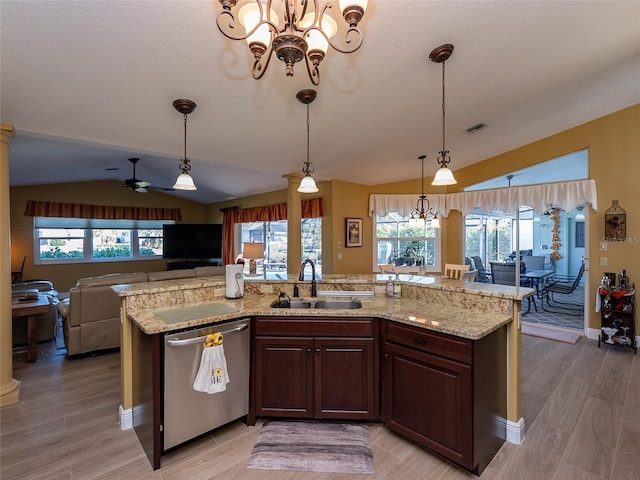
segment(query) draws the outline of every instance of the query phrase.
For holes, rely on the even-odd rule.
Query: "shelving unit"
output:
[[[623,347],[633,348],[635,354],[637,354],[637,345],[635,339],[636,332],[635,321],[635,289],[625,292],[600,289],[599,291],[601,302],[601,332],[598,339],[598,347],[600,347],[601,343]]]

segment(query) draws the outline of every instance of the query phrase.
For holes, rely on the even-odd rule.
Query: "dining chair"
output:
[[[395,273],[395,265],[391,264],[379,264],[378,267],[379,268],[381,273]]]
[[[462,273],[460,280],[464,281],[473,282],[476,280],[476,275],[478,274],[478,270],[473,269],[475,270],[470,270]]]
[[[523,261],[527,270],[544,270],[545,260],[545,256],[524,256]]]
[[[480,256],[473,256],[472,258],[474,262],[475,266],[478,271],[478,281],[481,282],[487,283],[491,282],[490,274],[486,269]]]
[[[444,275],[447,277],[458,280],[461,279],[462,273],[470,270],[470,265],[462,264],[451,264],[445,263]]]
[[[542,308],[551,313],[559,313],[549,309],[549,307],[555,307],[561,309],[561,312],[568,315],[584,315],[584,305],[569,302],[565,302],[555,299],[554,295],[557,294],[568,296],[575,292],[579,285],[585,270],[585,262],[583,260],[578,273],[575,277],[564,277],[559,275],[552,277],[550,281],[541,289],[542,304]],[[547,307],[544,306],[545,298],[547,302]]]
[[[516,263],[510,262],[505,263],[495,262],[491,262],[491,272],[492,282],[496,284],[516,286]],[[534,295],[527,298],[528,304],[527,312],[529,312],[531,308],[532,302],[536,312],[538,310]]]
[[[512,262],[505,263],[495,262],[491,262],[491,271],[492,283],[497,284],[515,286],[516,278],[516,272],[515,270],[516,264]]]
[[[25,255],[24,257],[21,264],[21,265],[16,271],[12,271],[11,274],[11,283],[14,284],[22,282],[23,269],[24,269],[25,262],[27,257]]]

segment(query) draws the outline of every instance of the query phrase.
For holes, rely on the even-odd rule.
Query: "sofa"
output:
[[[58,313],[57,306],[59,302],[59,297],[58,293],[54,288],[52,282],[44,280],[33,280],[25,282],[17,283],[12,285],[12,298],[24,296],[30,293],[44,295],[48,298],[50,306],[49,310],[45,313],[38,315],[37,328],[37,341],[40,342],[50,340],[55,338],[58,321]],[[14,346],[27,344],[27,323],[25,318],[12,318],[12,342]]]
[[[63,321],[63,329],[67,355],[71,356],[120,347],[120,316],[121,298],[110,288],[114,285],[152,282],[157,281],[220,275],[224,275],[225,267],[221,266],[205,266],[192,269],[174,270],[155,272],[116,273],[99,276],[83,278],[77,281],[76,285],[70,289],[69,298],[61,301],[58,305],[58,309]]]

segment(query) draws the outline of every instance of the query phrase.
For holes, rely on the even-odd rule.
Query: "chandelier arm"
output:
[[[320,76],[319,65],[314,62],[310,61],[309,56],[309,51],[304,57],[307,70],[310,79],[312,83],[316,86],[318,86],[320,82]]]
[[[345,34],[344,41],[345,44],[351,44],[353,40],[355,44],[349,47],[345,46],[344,47],[336,43],[330,38],[326,34],[322,29],[314,23],[312,25],[303,30],[298,29],[297,31],[301,32],[301,36],[304,38],[310,31],[315,30],[319,32],[334,50],[340,53],[348,54],[353,53],[361,47],[363,43],[363,35],[361,30],[357,27],[350,27]],[[351,32],[357,34],[357,37],[351,38]]]
[[[226,30],[229,29],[235,29],[236,19],[233,11],[223,10],[219,12],[216,19],[216,23],[220,32],[226,37],[232,40],[245,40],[256,32],[261,26],[267,24],[272,33],[278,34],[279,31],[277,25],[270,19],[270,8],[267,12],[267,18],[260,21],[249,32],[237,36]],[[260,9],[260,17],[263,18],[263,8],[261,3],[256,0]],[[230,17],[229,22],[224,24],[221,20],[224,15]]]
[[[252,69],[252,76],[256,81],[262,78],[268,69],[269,64],[272,56],[273,49],[270,45],[267,51],[260,57],[256,57]],[[266,63],[262,64],[262,59],[266,58],[265,62]]]

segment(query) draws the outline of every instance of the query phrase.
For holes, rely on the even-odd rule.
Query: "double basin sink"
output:
[[[311,309],[357,309],[362,308],[362,304],[358,299],[342,300],[318,300],[316,301],[278,299],[271,304],[271,308],[288,308]]]

